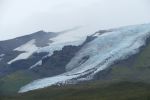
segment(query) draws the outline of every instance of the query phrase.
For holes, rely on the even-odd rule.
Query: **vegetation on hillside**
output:
[[[29,92],[24,94],[19,94],[11,96],[0,96],[0,100],[150,100],[150,84],[138,83],[122,82],[120,83],[116,83],[106,86],[102,87],[99,83],[95,84],[89,83],[91,84],[86,84],[71,86],[54,87],[50,87],[45,89]]]

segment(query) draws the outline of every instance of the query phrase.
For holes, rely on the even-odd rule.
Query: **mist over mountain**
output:
[[[150,22],[150,16],[149,11],[150,7],[149,4],[150,4],[149,0],[60,0],[20,0],[0,0],[0,33],[0,40],[5,40],[14,38],[20,36],[27,35],[31,33],[33,33],[39,30],[43,30],[49,32],[57,32],[74,27],[83,26],[82,30],[74,34],[86,34],[93,33],[98,30],[101,29],[107,29],[117,27],[137,24],[141,24],[145,23]]]

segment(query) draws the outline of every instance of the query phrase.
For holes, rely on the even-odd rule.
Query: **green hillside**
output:
[[[34,75],[26,71],[19,71],[15,72],[6,76],[2,78],[0,78],[0,95],[3,94],[16,94],[17,92],[17,90],[18,92],[21,86],[22,88],[22,86],[27,84],[33,80],[36,79],[38,79],[38,76],[36,75]]]
[[[150,86],[149,84],[139,83],[135,83],[123,82],[114,84],[107,86],[103,86],[102,88],[101,84],[100,84],[96,82],[98,84],[93,83],[73,86],[55,87],[51,87],[44,89],[27,93],[10,96],[2,96],[1,95],[0,100],[150,100]]]

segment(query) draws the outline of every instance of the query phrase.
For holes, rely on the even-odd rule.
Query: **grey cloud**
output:
[[[88,27],[87,29],[82,32],[93,32],[99,30],[99,29],[117,27],[126,25],[137,24],[141,24],[150,22],[150,14],[149,12],[150,8],[150,4],[149,0],[0,0],[0,33],[0,40],[3,40],[16,37],[17,36],[19,36],[32,33],[33,32],[41,30],[50,31],[60,31],[65,29],[69,29],[73,27],[80,26]]]

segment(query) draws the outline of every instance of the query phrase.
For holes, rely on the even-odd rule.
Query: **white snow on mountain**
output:
[[[6,54],[0,54],[0,62],[2,60],[5,55]]]
[[[6,55],[4,54],[0,54],[0,58]]]
[[[43,78],[45,79],[35,80],[35,81],[28,84],[20,89],[19,93],[27,92],[28,91],[42,88],[50,86],[55,84],[62,83],[66,83],[70,80],[79,80],[83,78],[84,79],[92,77],[97,73],[105,69],[118,60],[125,59],[130,56],[136,53],[138,53],[140,47],[144,45],[146,40],[150,35],[150,24],[147,24],[143,25],[132,26],[116,29],[115,31],[111,32],[109,32],[106,34],[97,35],[97,38],[90,42],[85,45],[76,55],[70,62],[66,67],[67,72],[63,74],[53,77]],[[85,56],[89,56],[89,59],[82,63],[79,63]]]
[[[2,60],[5,55],[6,54],[0,54],[0,62]]]
[[[42,65],[42,60],[39,61],[35,64],[28,69],[33,69],[34,67]]]
[[[21,60],[29,58],[33,53],[39,49],[35,44],[35,40],[34,39],[28,42],[23,45],[21,45],[21,46],[16,48],[16,49],[13,50],[15,51],[17,51],[24,52],[20,54],[15,58],[8,62],[8,64],[10,64],[18,60]]]

